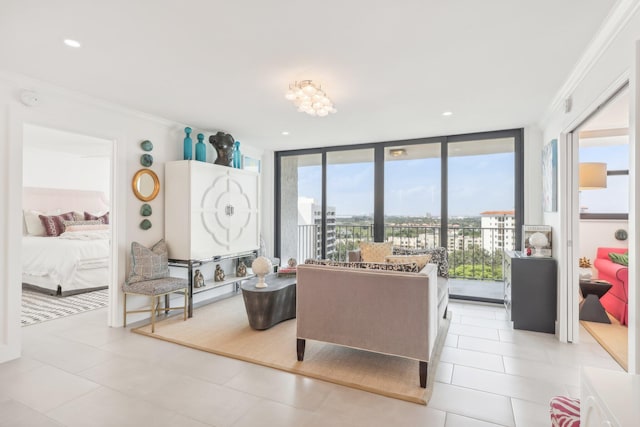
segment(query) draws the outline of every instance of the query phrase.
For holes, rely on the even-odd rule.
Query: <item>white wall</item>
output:
[[[579,256],[588,258],[593,262],[596,256],[597,248],[602,247],[613,247],[628,248],[628,240],[621,241],[613,237],[617,229],[622,229],[628,232],[628,221],[612,220],[580,220],[579,233],[580,233]]]
[[[82,158],[68,153],[32,148],[25,148],[23,152],[23,187],[34,187],[102,191],[105,195],[107,200],[110,200],[110,158]]]
[[[109,313],[110,323],[115,326],[122,326],[122,296],[118,286],[125,278],[129,248],[133,240],[149,246],[164,236],[164,194],[162,190],[164,179],[163,162],[182,158],[183,125],[124,108],[22,76],[0,74],[0,215],[0,362],[18,357],[20,350],[20,251],[14,248],[21,248],[21,212],[23,133],[24,124],[43,126],[114,141],[115,151],[114,185],[111,189],[114,238],[114,261],[117,266],[111,286],[110,296],[114,302]],[[143,152],[139,144],[146,139],[152,140],[154,162],[151,168],[159,175],[161,190],[157,198],[149,203],[153,210],[151,229],[144,231],[139,228],[141,218],[139,211],[142,202],[135,198],[130,188],[133,175],[141,166],[139,160]],[[24,88],[38,92],[40,102],[37,106],[27,107],[19,103],[20,93]],[[272,177],[272,168],[260,150],[243,141],[243,151],[263,159],[263,170]],[[264,212],[272,211],[272,185],[273,180],[263,179],[263,199],[269,202]],[[208,143],[208,159],[214,158],[212,149]],[[227,130],[240,140],[239,132]],[[205,131],[206,141],[214,131]],[[193,129],[193,136],[201,130]]]

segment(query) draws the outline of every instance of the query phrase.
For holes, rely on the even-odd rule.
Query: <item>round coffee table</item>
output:
[[[589,321],[603,323],[611,323],[611,322],[604,308],[600,302],[600,298],[607,293],[612,286],[611,284],[605,281],[595,280],[580,280],[580,289],[584,299],[580,305],[579,319]]]
[[[246,311],[251,328],[258,330],[262,330],[267,329],[285,320],[291,319],[296,317],[296,277],[278,277],[277,274],[270,274],[265,277],[265,282],[269,285],[265,288],[256,288],[255,285],[258,281],[257,277],[252,278],[242,282],[241,287]]]

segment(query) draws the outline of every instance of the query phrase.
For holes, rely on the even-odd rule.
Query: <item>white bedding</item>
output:
[[[23,236],[22,267],[23,283],[29,284],[50,290],[56,293],[59,288],[63,296],[84,289],[89,289],[108,286],[109,282],[109,267],[110,243],[108,232],[94,232],[83,233],[64,233],[58,237]]]

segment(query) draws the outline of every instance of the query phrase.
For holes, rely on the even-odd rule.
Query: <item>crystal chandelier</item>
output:
[[[303,80],[289,85],[289,89],[285,95],[285,98],[293,102],[300,112],[304,112],[310,115],[323,117],[331,113],[336,113],[337,111],[334,107],[332,102],[318,84],[310,80]]]

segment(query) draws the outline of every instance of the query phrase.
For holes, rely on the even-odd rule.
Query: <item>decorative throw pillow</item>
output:
[[[35,210],[24,210],[24,218],[26,230],[27,234],[35,236],[46,236],[46,231],[39,217],[41,215],[47,215],[47,216],[60,214],[60,210],[58,209],[56,210],[47,212],[43,212]]]
[[[109,224],[109,211],[104,214],[99,216],[100,215],[94,215],[85,211],[84,214],[84,219],[87,220],[99,220],[103,223],[105,224]]]
[[[131,247],[131,271],[126,283],[133,283],[148,280],[164,278],[169,276],[168,258],[168,249],[165,241],[162,239],[150,248],[145,247],[137,242],[132,242]]]
[[[74,217],[73,212],[69,212],[58,215],[54,215],[50,216],[44,215],[39,215],[39,218],[45,230],[45,235],[52,237],[56,237],[64,232],[64,226],[63,221],[73,221]]]
[[[628,252],[624,253],[622,253],[610,252],[608,255],[612,262],[616,263],[621,265],[628,266]]]
[[[416,262],[398,263],[383,263],[361,262],[344,262],[329,260],[307,259],[304,264],[319,265],[323,265],[348,268],[379,270],[388,271],[411,272],[419,272],[421,269]]]
[[[580,399],[562,396],[555,396],[550,401],[550,414],[552,427],[580,427]]]
[[[108,225],[99,220],[76,220],[72,221],[63,221],[64,228],[64,232],[86,231],[97,230],[102,230],[109,229]]]
[[[396,264],[401,263],[410,263],[415,262],[418,266],[419,270],[425,267],[427,263],[429,263],[432,257],[432,254],[425,254],[423,255],[391,255],[386,257],[385,260],[386,263],[392,263]]]
[[[393,247],[393,255],[409,255],[430,254],[431,258],[430,262],[438,265],[438,274],[442,277],[449,278],[449,268],[447,252],[446,248],[442,247],[438,247],[430,249],[409,249],[397,247]]]
[[[385,262],[385,257],[392,254],[392,242],[360,242],[359,245],[361,253],[361,260],[364,262],[372,262],[381,263]]]

